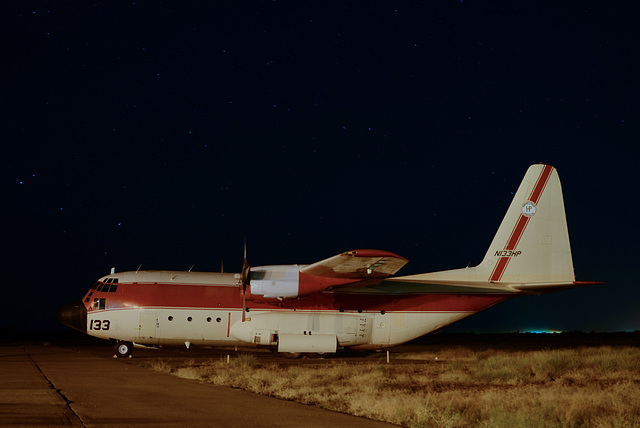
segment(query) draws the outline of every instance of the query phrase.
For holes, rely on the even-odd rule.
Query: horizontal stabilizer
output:
[[[559,282],[553,283],[543,283],[521,284],[512,285],[511,287],[522,292],[534,294],[543,294],[566,290],[588,285],[594,285],[605,284],[604,282],[586,281],[575,281],[571,282],[567,282],[563,283]]]

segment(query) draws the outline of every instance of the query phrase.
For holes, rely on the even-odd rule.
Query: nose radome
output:
[[[87,312],[86,308],[81,300],[70,302],[61,307],[58,316],[60,322],[64,325],[86,334],[87,316]]]

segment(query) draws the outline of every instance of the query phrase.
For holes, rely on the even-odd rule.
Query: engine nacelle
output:
[[[262,296],[265,298],[276,298],[281,299],[294,298],[299,296],[299,278],[300,274],[298,265],[280,265],[276,266],[264,266],[251,268],[250,291],[253,296]]]
[[[267,299],[271,298],[280,300],[305,296],[313,293],[322,291],[334,286],[358,282],[362,278],[351,278],[311,275],[300,271],[300,265],[277,265],[273,266],[263,266],[251,268],[250,277],[250,292],[251,296],[260,296]]]

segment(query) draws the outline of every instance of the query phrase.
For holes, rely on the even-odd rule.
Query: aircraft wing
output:
[[[380,250],[366,249],[359,249],[345,252],[312,264],[300,268],[301,273],[318,277],[331,278],[358,279],[364,279],[385,278],[394,274],[408,262],[408,260],[400,256],[390,252]]]

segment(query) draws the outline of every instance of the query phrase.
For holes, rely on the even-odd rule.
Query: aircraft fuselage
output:
[[[376,288],[349,292],[327,291],[293,299],[278,300],[246,295],[246,318],[243,322],[242,297],[234,274],[166,271],[118,272],[101,278],[83,298],[81,311],[86,311],[86,321],[78,321],[74,327],[92,336],[149,345],[169,345],[186,344],[217,346],[234,345],[275,347],[284,336],[296,342],[318,341],[318,350],[322,352],[321,335],[331,336],[338,346],[359,349],[375,349],[397,345],[431,332],[512,297],[513,293],[478,290],[474,294],[443,292],[437,289],[427,293],[424,286],[420,294],[398,293],[398,286],[394,283],[395,293],[387,292],[383,284]],[[310,350],[316,349],[316,345],[310,344]]]

